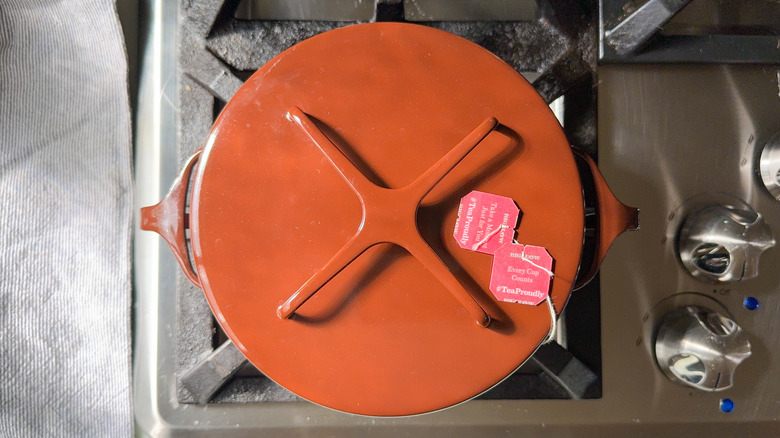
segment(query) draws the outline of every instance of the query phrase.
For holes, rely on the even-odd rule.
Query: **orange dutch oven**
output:
[[[337,410],[372,416],[410,415],[438,410],[475,397],[507,377],[527,360],[547,337],[552,322],[549,307],[500,301],[489,291],[492,255],[461,248],[453,235],[460,199],[474,190],[511,198],[522,211],[516,230],[516,242],[544,247],[555,260],[549,293],[556,312],[561,312],[576,282],[592,276],[614,237],[637,224],[637,211],[615,200],[592,161],[583,156],[595,182],[599,217],[592,265],[582,267],[585,211],[581,178],[573,151],[550,108],[523,77],[491,53],[460,37],[424,26],[395,23],[373,23],[346,27],[318,35],[286,50],[254,74],[233,97],[217,119],[204,147],[188,162],[166,199],[141,211],[141,228],[158,232],[170,246],[187,278],[202,289],[220,325],[240,350],[266,376],[305,399]]]

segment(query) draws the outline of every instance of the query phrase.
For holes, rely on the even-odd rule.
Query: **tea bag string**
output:
[[[485,235],[485,237],[476,243],[472,246],[472,250],[475,251],[477,250],[494,236],[500,232],[504,229],[509,229],[513,228],[504,224],[500,224],[499,226],[489,233]]]
[[[557,315],[550,295],[548,294],[546,301],[550,314],[551,321],[550,328],[546,337],[542,342],[542,344],[548,343],[554,340],[555,333],[557,328]]]
[[[549,310],[551,319],[550,328],[546,337],[542,342],[542,345],[553,341],[557,326],[557,316],[552,300],[551,295],[549,292],[545,300]],[[550,270],[533,262],[533,261],[526,257],[525,250],[524,246],[521,254],[521,258],[532,265],[545,272],[549,275],[551,279],[554,277],[554,273]]]
[[[521,258],[527,262],[541,270],[549,275],[551,279],[556,275],[550,270],[544,267],[537,264],[528,258],[526,257],[525,250],[525,246],[521,254]],[[515,243],[517,243],[516,240]]]

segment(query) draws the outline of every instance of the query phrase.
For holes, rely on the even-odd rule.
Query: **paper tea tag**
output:
[[[496,251],[494,255],[490,284],[490,290],[498,300],[506,302],[514,302],[531,305],[537,305],[546,299],[549,294],[553,259],[544,247],[511,243],[503,246]]]
[[[469,250],[490,254],[494,254],[496,250],[505,244],[512,242],[520,211],[512,199],[507,197],[477,191],[473,191],[461,199],[458,211],[458,217],[453,234],[460,247]]]

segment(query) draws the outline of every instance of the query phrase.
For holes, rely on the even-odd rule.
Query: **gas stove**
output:
[[[518,371],[480,397],[444,411],[409,418],[372,418],[339,413],[304,401],[260,374],[220,330],[202,293],[183,277],[166,247],[151,233],[136,233],[135,409],[138,430],[149,435],[312,435],[419,434],[424,435],[533,433],[553,436],[576,430],[579,434],[683,432],[765,436],[775,430],[780,408],[776,353],[780,340],[772,334],[780,303],[775,296],[779,280],[771,268],[780,256],[773,249],[744,256],[759,268],[757,278],[720,282],[718,269],[737,260],[719,246],[693,246],[690,265],[681,262],[688,239],[680,231],[693,228],[708,206],[721,206],[737,225],[750,222],[765,232],[764,249],[773,246],[772,231],[780,229],[780,205],[764,187],[759,171],[763,147],[779,129],[780,54],[771,17],[778,12],[776,2],[746,2],[738,12],[708,1],[589,2],[533,1],[456,2],[382,0],[347,2],[227,1],[149,2],[150,23],[143,64],[136,139],[138,205],[148,205],[164,195],[188,157],[204,143],[215,117],[247,77],[284,49],[321,32],[364,21],[410,21],[454,33],[484,46],[527,77],[555,111],[571,143],[595,158],[617,196],[642,210],[642,230],[617,239],[598,277],[572,295],[552,342],[541,347]],[[707,321],[722,315],[721,324],[703,323],[719,334],[740,336],[713,362],[696,362],[694,352],[676,350],[687,341],[683,320],[689,314]],[[705,368],[726,355],[734,366],[747,356],[740,366],[732,387],[729,372],[723,371],[713,383],[700,378]],[[659,339],[671,345],[673,361],[658,352]],[[698,266],[715,278],[701,278]]]

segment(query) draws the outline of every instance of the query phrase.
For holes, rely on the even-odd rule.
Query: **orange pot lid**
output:
[[[195,268],[209,303],[223,329],[253,364],[271,379],[304,398],[341,411],[378,416],[410,415],[442,409],[481,394],[513,372],[534,352],[551,327],[548,307],[500,302],[488,291],[493,256],[460,248],[453,236],[460,198],[473,190],[510,197],[522,210],[516,236],[519,243],[544,246],[555,260],[551,297],[559,313],[568,298],[581,256],[584,212],[579,175],[568,143],[552,111],[524,78],[485,49],[452,34],[422,26],[396,23],[375,23],[347,27],[321,34],[286,50],[253,75],[229,102],[214,125],[193,180],[190,223]]]

